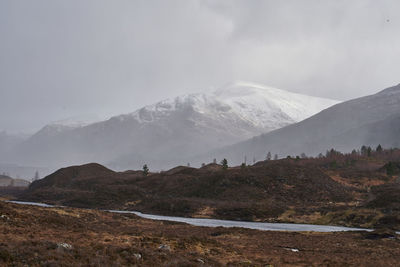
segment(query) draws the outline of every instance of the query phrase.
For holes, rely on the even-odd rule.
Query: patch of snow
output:
[[[303,120],[335,104],[339,103],[339,101],[293,93],[276,88],[264,86],[258,84],[243,82],[238,82],[225,87],[215,92],[216,95],[221,98],[240,114],[245,118],[252,120],[255,123],[263,126],[270,123],[274,113],[285,115],[295,122]]]

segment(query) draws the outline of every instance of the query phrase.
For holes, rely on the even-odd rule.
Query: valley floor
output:
[[[271,232],[233,228],[211,228],[190,226],[185,224],[143,219],[131,214],[116,214],[93,210],[70,208],[45,208],[0,202],[0,265],[7,266],[170,266],[324,266],[396,266],[400,260],[400,238],[384,234],[360,232],[320,233]]]

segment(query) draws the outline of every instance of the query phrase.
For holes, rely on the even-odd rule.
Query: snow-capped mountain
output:
[[[213,93],[221,101],[232,107],[232,110],[253,124],[263,128],[269,128],[273,129],[280,128],[283,123],[290,123],[297,122],[309,117],[330,106],[338,103],[338,101],[293,93],[279,89],[258,84],[245,82],[238,82],[222,88]]]
[[[133,117],[139,122],[144,123],[149,123],[158,121],[169,116],[176,111],[190,107],[196,112],[208,117],[219,116],[223,119],[229,116],[234,116],[264,133],[307,118],[330,106],[338,103],[338,101],[293,93],[279,89],[265,86],[259,84],[244,82],[237,82],[226,86],[209,94],[204,93],[185,95],[170,99],[164,100],[152,105],[147,106],[132,113],[119,116],[122,120],[126,118]],[[251,131],[250,135],[253,136],[255,132]]]
[[[375,147],[379,144],[386,148],[395,147],[400,147],[400,83],[399,85],[388,88],[376,94],[355,99],[341,103],[326,109],[311,117],[305,120],[259,136],[250,139],[231,146],[216,150],[207,155],[202,159],[197,159],[200,161],[206,158],[214,157],[219,159],[223,157],[227,158],[232,164],[240,164],[243,160],[244,156],[250,157],[254,157],[259,160],[265,159],[266,152],[277,153],[282,157],[298,155],[305,153],[309,155],[316,155],[321,152],[323,153],[327,150],[333,148],[345,152],[349,152],[354,149],[358,149],[363,145]]]
[[[50,123],[42,128],[37,134],[44,136],[47,135],[56,135],[62,132],[86,126],[104,120],[99,116],[92,114],[85,114],[83,115],[70,117],[56,121]]]
[[[337,101],[297,94],[278,89],[255,84],[239,82],[226,86],[212,93],[190,94],[158,102],[152,105],[146,106],[131,113],[114,117],[108,120],[95,123],[84,126],[74,127],[56,124],[57,131],[52,130],[49,135],[49,127],[53,129],[54,125],[45,127],[20,146],[14,159],[26,164],[57,167],[94,161],[105,164],[118,169],[137,168],[146,163],[150,164],[153,168],[164,168],[179,164],[184,164],[191,156],[220,147],[238,142],[259,134],[268,132],[302,120],[324,109],[337,103]]]

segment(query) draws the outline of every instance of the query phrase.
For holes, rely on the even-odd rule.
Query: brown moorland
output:
[[[400,241],[397,236],[387,233],[344,232],[336,233],[300,233],[260,231],[235,228],[210,228],[190,226],[186,224],[146,220],[130,214],[116,214],[94,210],[71,208],[45,208],[0,202],[0,266],[7,266],[397,266],[400,261]]]
[[[285,211],[288,205],[295,207],[306,207],[310,208],[335,202],[349,201],[352,197],[348,190],[318,169],[289,163],[285,161],[278,161],[267,164],[258,164],[245,169],[233,168],[225,170],[207,167],[198,169],[181,167],[162,173],[153,173],[145,176],[140,172],[113,172],[98,164],[90,164],[62,169],[47,177],[32,184],[22,199],[34,201],[41,201],[70,206],[109,209],[129,209],[168,215],[191,216],[207,207],[211,207],[215,212],[214,216],[219,218],[241,220],[253,220],[277,217]]]

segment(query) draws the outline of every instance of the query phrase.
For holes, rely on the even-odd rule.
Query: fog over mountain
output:
[[[258,160],[264,160],[268,151],[281,157],[285,157],[288,155],[295,156],[304,153],[315,156],[320,153],[332,148],[344,152],[350,152],[354,149],[358,149],[363,145],[375,147],[379,144],[387,148],[400,146],[400,83],[399,85],[388,88],[376,94],[364,97],[358,98],[335,105],[305,120],[268,133],[250,139],[245,141],[208,154],[202,159],[204,160],[215,157],[220,159],[224,157],[228,158],[232,164],[240,164],[243,160],[245,156],[252,159],[254,157]]]
[[[212,93],[203,93],[184,95],[158,102],[152,105],[146,106],[131,113],[114,117],[108,120],[86,125],[81,125],[68,121],[64,124],[60,122],[47,125],[28,139],[15,146],[2,157],[2,161],[34,166],[45,166],[51,168],[59,168],[65,166],[90,162],[99,162],[117,169],[137,169],[146,163],[151,165],[153,169],[168,168],[180,164],[186,164],[187,160],[195,155],[204,153],[213,149],[238,142],[262,133],[268,132],[302,120],[328,107],[337,103],[337,101],[291,93],[286,91],[257,84],[242,82],[238,82],[226,86]]]
[[[29,182],[25,180],[21,179],[14,179],[6,175],[2,174],[0,174],[0,187],[9,186],[21,187],[25,187],[29,186]]]
[[[374,93],[377,88],[384,88],[397,83],[400,75],[400,49],[399,20],[400,2],[396,0],[356,0],[348,1],[290,0],[286,1],[264,0],[247,1],[243,0],[160,0],[144,1],[76,0],[60,1],[38,0],[1,0],[0,5],[0,115],[0,131],[34,133],[49,122],[93,113],[103,118],[127,113],[162,99],[198,92],[210,92],[231,81],[248,80],[298,93],[340,100],[346,100]]]
[[[6,151],[10,151],[12,149],[18,144],[27,139],[29,136],[24,135],[10,134],[5,131],[1,131],[3,132],[0,132],[0,148],[3,153]]]

